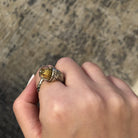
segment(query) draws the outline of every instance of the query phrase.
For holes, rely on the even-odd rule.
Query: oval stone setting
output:
[[[39,72],[40,77],[47,80],[51,80],[50,79],[52,75],[52,69],[48,67],[42,67]]]

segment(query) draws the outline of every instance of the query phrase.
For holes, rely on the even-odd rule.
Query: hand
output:
[[[49,83],[47,82],[43,82],[39,92],[39,96],[40,110],[37,105],[38,99],[36,89],[36,84],[38,84],[39,80],[38,72],[30,83],[21,94],[15,101],[13,107],[16,117],[21,128],[26,138],[137,138],[138,134],[138,98],[128,86],[124,82],[117,78],[110,76],[106,77],[99,67],[94,64],[89,62],[85,62],[81,67],[75,63],[72,59],[68,58],[61,58],[57,63],[55,67],[65,74],[65,84],[58,81]]]

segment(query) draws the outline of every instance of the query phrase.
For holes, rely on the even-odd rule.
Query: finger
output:
[[[97,83],[94,83],[99,90],[98,89],[98,93],[106,100],[104,101],[108,101],[109,99],[111,100],[110,96],[111,97],[119,97],[121,96],[122,98],[122,95],[119,89],[113,84],[109,81],[103,72],[97,65],[90,62],[85,62],[82,66],[82,67],[86,73],[92,80],[96,82]]]
[[[46,113],[48,106],[49,108],[49,103],[51,103],[55,97],[58,98],[58,96],[62,95],[63,92],[62,92],[65,87],[65,85],[59,81],[50,82],[44,81],[43,81],[40,87],[40,89],[38,93],[39,98],[40,110],[40,117],[43,111],[43,115],[45,115],[45,111]],[[41,78],[40,79],[39,73],[40,69],[39,69],[36,74],[36,88],[38,84]],[[42,126],[43,128],[43,121],[41,120],[41,116],[40,118],[39,116],[40,120]]]
[[[50,88],[54,86],[61,87],[65,87],[65,86],[62,82],[58,81],[51,82],[43,81],[40,87],[39,94],[40,95],[43,91],[45,93],[47,90],[48,88],[49,90],[49,86]],[[41,67],[40,67],[37,72],[36,75],[36,88],[39,83],[41,79],[39,75],[39,70],[40,72]]]
[[[130,95],[134,95],[137,96],[135,94],[129,87],[125,82],[120,79],[115,77],[116,76],[108,76],[107,78],[117,87],[123,92],[126,94]]]
[[[80,83],[80,85],[82,81],[83,83],[85,79],[86,82],[88,78],[87,77],[79,65],[74,61],[70,58],[66,57],[62,58],[59,60],[58,61],[56,64],[56,68],[60,70],[60,71],[64,73],[65,77],[65,84],[68,86],[76,86],[76,82]]]
[[[107,84],[108,81],[102,70],[95,64],[90,62],[86,62],[82,64],[82,68],[87,75],[94,81],[96,82],[105,83],[106,82]]]
[[[18,122],[24,134],[24,136],[29,138],[32,137],[40,137],[41,127],[39,119],[39,110],[37,105],[38,99],[37,93],[36,90],[35,77],[34,77],[24,90],[15,101],[13,105],[13,109]]]

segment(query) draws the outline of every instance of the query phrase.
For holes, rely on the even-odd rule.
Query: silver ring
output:
[[[48,66],[42,66],[39,71],[39,74],[40,80],[37,86],[37,91],[39,92],[41,85],[42,85],[43,81],[51,82],[56,81],[60,81],[64,83],[64,74],[55,68],[55,67],[51,65],[46,65]]]

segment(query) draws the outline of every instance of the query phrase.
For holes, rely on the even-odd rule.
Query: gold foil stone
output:
[[[41,78],[43,78],[49,80],[50,80],[52,73],[52,69],[46,68],[48,69],[42,68],[40,70],[40,74]]]

